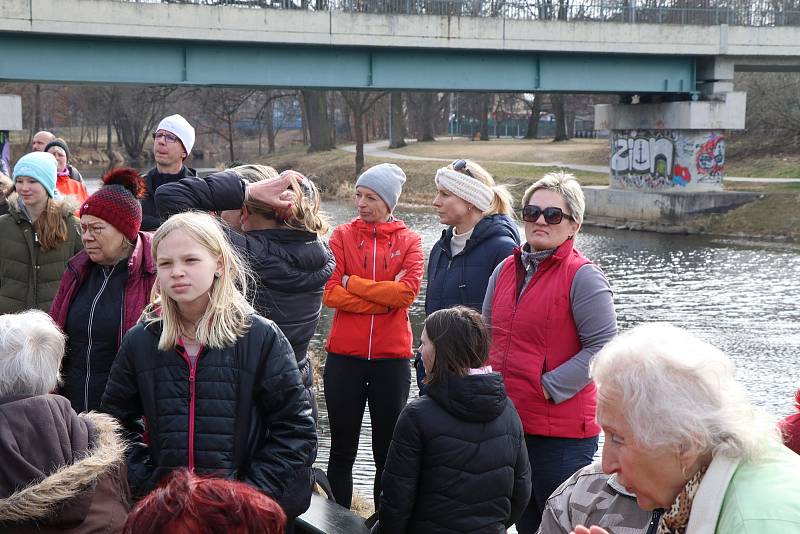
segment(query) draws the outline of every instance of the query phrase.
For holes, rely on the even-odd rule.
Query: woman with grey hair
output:
[[[735,379],[735,366],[724,353],[686,331],[662,322],[638,326],[611,342],[596,357],[591,373],[598,386],[598,420],[604,431],[603,471],[616,474],[618,481],[636,495],[639,506],[647,510],[664,508],[657,533],[800,533],[800,458],[781,445],[779,432],[774,422],[752,406],[745,390]],[[598,527],[588,528],[578,525],[575,534],[606,533]]]
[[[491,326],[492,342],[488,363],[502,375],[508,392],[522,420],[532,471],[532,498],[516,527],[520,534],[531,534],[537,531],[547,499],[558,486],[577,470],[590,464],[597,447],[600,428],[595,421],[596,389],[588,374],[591,358],[616,334],[617,328],[611,289],[603,273],[574,247],[574,238],[582,225],[585,203],[581,187],[572,175],[562,172],[548,174],[528,188],[523,195],[522,208],[526,243],[497,266],[489,280],[483,307],[484,322]]]
[[[34,310],[0,316],[0,459],[0,531],[19,533],[55,533],[121,532],[129,509],[123,440],[117,435],[119,426],[111,416],[96,413],[76,414],[66,397],[50,394],[59,381],[59,369],[65,346],[65,338],[52,319],[44,312]]]

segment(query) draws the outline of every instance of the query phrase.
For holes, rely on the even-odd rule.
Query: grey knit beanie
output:
[[[394,164],[388,163],[384,163],[373,166],[360,175],[356,183],[356,187],[363,186],[375,191],[387,205],[389,208],[390,212],[394,210],[397,204],[403,185],[406,180],[406,175],[400,167]]]

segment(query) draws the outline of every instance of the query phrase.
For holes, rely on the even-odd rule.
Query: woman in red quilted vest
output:
[[[594,355],[616,334],[617,328],[611,289],[603,273],[574,247],[574,239],[582,224],[585,202],[580,185],[570,173],[549,173],[528,188],[523,196],[522,209],[526,243],[498,265],[490,278],[483,306],[484,321],[491,326],[492,342],[488,364],[503,376],[508,395],[514,403],[522,420],[532,471],[532,498],[516,527],[520,534],[537,532],[547,497],[565,480],[577,470],[591,463],[597,448],[600,429],[596,422],[596,389],[589,377],[589,365]]]

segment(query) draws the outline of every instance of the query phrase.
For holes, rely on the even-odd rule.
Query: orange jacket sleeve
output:
[[[368,301],[392,308],[407,308],[412,304],[419,291],[423,274],[424,258],[420,237],[415,234],[413,240],[403,259],[402,270],[406,271],[400,281],[375,281],[353,275],[349,278],[347,291]]]
[[[323,303],[328,307],[353,313],[370,314],[379,314],[388,313],[389,307],[371,302],[353,294],[343,287],[341,283],[342,278],[346,273],[345,255],[340,232],[335,229],[331,236],[329,244],[336,261],[336,266],[334,272],[326,284],[323,295]]]

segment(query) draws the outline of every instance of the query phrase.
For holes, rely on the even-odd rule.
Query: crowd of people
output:
[[[155,167],[143,176],[128,167],[107,171],[100,189],[89,195],[64,140],[40,131],[0,189],[0,381],[0,532],[295,533],[315,491],[318,409],[309,345],[318,325],[323,304],[334,311],[322,379],[331,435],[326,479],[337,504],[349,509],[353,499],[353,471],[366,408],[371,422],[376,533],[504,532],[514,524],[518,533],[800,533],[800,412],[778,424],[752,405],[728,356],[685,330],[666,324],[644,324],[618,335],[612,288],[602,271],[574,245],[586,212],[583,191],[573,175],[551,172],[527,188],[517,211],[511,196],[479,163],[462,158],[436,171],[434,207],[444,230],[428,254],[424,328],[416,351],[408,312],[423,286],[425,259],[421,237],[394,214],[407,177],[399,166],[385,162],[365,170],[354,184],[354,219],[330,229],[315,182],[295,171],[278,172],[266,165],[240,165],[200,178],[186,163],[195,142],[195,129],[179,114],[164,118],[152,136]],[[601,460],[593,463],[601,430],[605,436]],[[412,373],[421,394],[409,402]]]

